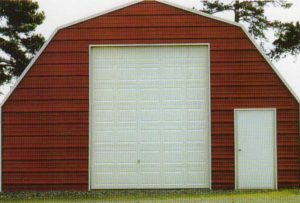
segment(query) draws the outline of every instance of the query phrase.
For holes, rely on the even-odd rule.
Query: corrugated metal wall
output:
[[[2,119],[3,158],[3,191],[38,190],[88,190],[88,49],[90,44],[140,44],[163,43],[210,43],[211,49],[212,145],[212,185],[214,189],[234,189],[234,143],[233,108],[253,108],[270,107],[278,109],[278,183],[280,188],[299,186],[299,108],[297,102],[255,48],[240,28],[200,16],[169,6],[155,2],[143,2],[73,26],[60,30],[19,85],[3,107]]]

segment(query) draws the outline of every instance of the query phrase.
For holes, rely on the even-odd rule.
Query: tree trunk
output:
[[[240,4],[239,0],[235,0],[234,9],[234,13],[235,17],[234,15],[235,21],[235,22],[239,22],[240,16],[240,12],[239,11],[240,7],[239,9],[240,5],[238,4]]]

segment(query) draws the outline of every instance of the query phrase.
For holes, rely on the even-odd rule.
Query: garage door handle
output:
[[[243,151],[241,150],[243,149],[238,149],[239,152]]]

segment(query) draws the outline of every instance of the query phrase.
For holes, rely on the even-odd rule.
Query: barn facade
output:
[[[300,187],[299,136],[299,99],[243,28],[238,24],[219,19],[200,12],[159,0],[155,1],[137,1],[59,28],[51,37],[28,67],[1,106],[1,191],[30,191],[116,189],[208,188],[213,189],[270,189]]]

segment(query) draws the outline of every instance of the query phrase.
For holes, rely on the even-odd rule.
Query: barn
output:
[[[1,106],[1,191],[41,191],[64,190],[85,191],[97,189],[169,189],[196,188],[219,189],[270,189],[300,187],[299,136],[299,98],[241,25],[160,0],[154,1],[135,1],[135,2],[71,23],[56,30],[27,68]]]

